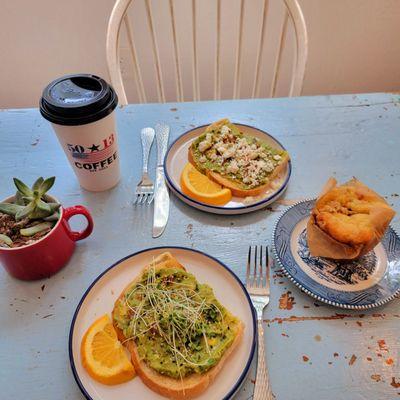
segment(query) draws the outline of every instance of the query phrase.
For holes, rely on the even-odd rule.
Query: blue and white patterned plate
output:
[[[290,207],[280,216],[275,226],[273,234],[273,251],[278,264],[284,271],[288,278],[306,293],[320,301],[335,306],[348,309],[368,309],[380,306],[392,300],[400,291],[400,239],[394,229],[389,226],[382,240],[374,249],[358,260],[345,262],[340,262],[320,257],[311,257],[307,243],[306,226],[310,213],[314,206],[316,200],[305,200]]]

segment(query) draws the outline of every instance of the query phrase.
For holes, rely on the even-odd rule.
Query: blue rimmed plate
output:
[[[192,142],[203,133],[208,124],[195,128],[181,135],[169,148],[165,158],[164,167],[167,184],[175,195],[184,202],[191,206],[200,210],[216,214],[226,214],[230,215],[237,214],[243,214],[258,210],[263,208],[275,201],[282,195],[287,187],[291,174],[291,163],[290,160],[285,170],[273,182],[270,189],[260,196],[245,198],[233,197],[231,201],[223,206],[214,206],[203,203],[191,198],[182,192],[180,184],[180,179],[181,173],[188,160],[188,150]],[[257,128],[243,124],[235,123],[241,131],[246,134],[257,138],[277,149],[286,150],[279,141],[269,134]]]
[[[306,293],[320,301],[335,306],[348,309],[368,309],[380,306],[388,302],[400,293],[400,239],[396,232],[389,226],[381,242],[369,253],[357,260],[346,262],[338,262],[320,257],[311,257],[307,243],[306,226],[310,213],[314,206],[316,200],[306,200],[289,207],[279,218],[273,231],[273,252],[278,263],[290,280]]]
[[[237,276],[225,265],[211,256],[196,250],[180,247],[159,247],[144,250],[128,256],[115,263],[105,271],[90,285],[77,306],[71,325],[69,340],[69,354],[72,371],[78,385],[87,400],[132,400],[133,398],[143,400],[160,400],[165,399],[149,389],[138,377],[128,382],[114,386],[103,385],[93,380],[82,366],[80,356],[80,346],[83,335],[89,326],[98,318],[106,313],[111,314],[115,301],[126,286],[130,282],[139,274],[144,266],[150,263],[156,256],[165,251],[169,251],[185,266],[187,270],[195,275],[199,282],[208,283],[214,290],[216,297],[235,315],[242,320],[245,326],[243,337],[238,347],[230,356],[229,360],[206,391],[195,399],[206,400],[211,398],[220,399],[229,399],[238,391],[248,372],[254,354],[256,338],[256,321],[254,309],[246,290]]]

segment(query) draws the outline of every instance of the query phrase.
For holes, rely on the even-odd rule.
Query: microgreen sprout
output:
[[[179,281],[174,274],[160,277],[153,262],[146,271],[142,280],[136,283],[128,292],[125,298],[125,302],[130,314],[130,336],[125,340],[134,340],[146,334],[159,335],[167,346],[177,366],[179,375],[182,379],[181,364],[183,363],[193,367],[208,367],[212,361],[212,354],[206,329],[208,324],[223,320],[223,314],[216,302],[207,302],[207,299],[200,296],[197,287],[184,281]],[[201,358],[196,350],[201,340],[206,351],[205,358],[203,353]]]

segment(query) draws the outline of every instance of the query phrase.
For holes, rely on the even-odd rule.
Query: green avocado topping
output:
[[[114,321],[123,332],[127,340],[134,340],[140,357],[148,366],[160,373],[177,379],[181,379],[194,373],[200,374],[204,373],[217,364],[225,352],[232,344],[237,334],[239,321],[222,306],[215,297],[213,291],[208,285],[198,283],[193,275],[179,268],[164,268],[156,271],[154,267],[150,267],[142,276],[141,280],[130,288],[116,306],[114,314]]]
[[[191,146],[196,166],[200,171],[204,173],[208,170],[214,171],[226,177],[235,182],[243,189],[249,189],[257,187],[268,182],[270,177],[281,163],[286,161],[288,156],[287,152],[272,147],[257,138],[244,134],[233,124],[228,122],[219,127],[215,127],[207,130],[194,141]]]

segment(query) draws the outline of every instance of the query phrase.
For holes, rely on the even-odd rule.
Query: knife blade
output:
[[[167,223],[169,215],[169,204],[170,202],[168,189],[165,181],[164,160],[167,149],[170,129],[168,125],[162,124],[156,124],[155,129],[157,145],[157,159],[156,182],[154,205],[153,229],[152,234],[153,238],[159,237],[163,232]]]

